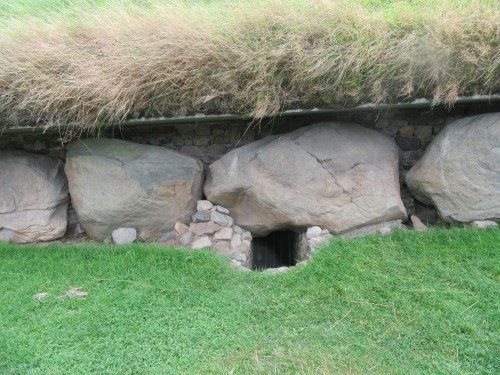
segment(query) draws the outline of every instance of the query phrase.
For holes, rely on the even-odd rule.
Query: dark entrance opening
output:
[[[288,230],[273,232],[264,237],[254,237],[252,241],[252,258],[253,260],[252,269],[258,269],[275,268],[285,266],[294,266],[296,263],[297,253],[298,233]]]

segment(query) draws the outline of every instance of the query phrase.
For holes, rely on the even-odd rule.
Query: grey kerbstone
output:
[[[21,151],[0,151],[0,241],[24,243],[53,240],[62,237],[65,233],[67,227],[68,195],[68,186],[66,177],[63,171],[64,165],[60,160],[47,156],[31,154]]]
[[[406,211],[400,198],[398,175],[399,150],[394,141],[377,132],[355,124],[341,123],[318,123],[281,136],[272,136],[236,149],[226,154],[210,166],[204,192],[209,200],[229,209],[234,220],[242,227],[256,235],[263,236],[273,231],[288,227],[299,229],[316,225],[336,233],[343,233],[354,229],[387,221],[406,218]]]
[[[67,175],[72,202],[83,228],[91,239],[102,240],[108,236],[114,228],[125,227],[133,227],[140,231],[147,230],[158,236],[172,229],[177,221],[188,222],[195,211],[196,201],[200,198],[203,173],[201,163],[191,158],[161,147],[138,144],[114,139],[85,139],[69,144],[65,170]]]
[[[429,146],[422,157],[407,174],[406,183],[415,197],[422,202],[436,207],[441,218],[448,221],[470,222],[475,220],[494,219],[500,219],[500,113],[491,113],[461,119],[446,126]]]
[[[132,243],[137,239],[137,230],[134,228],[120,228],[113,231],[112,232],[112,239],[114,244],[117,245],[122,245]]]

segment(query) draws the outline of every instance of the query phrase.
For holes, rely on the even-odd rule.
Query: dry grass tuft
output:
[[[457,95],[498,93],[500,88],[499,19],[498,1],[452,0],[416,0],[411,3],[376,0],[286,0],[187,2],[159,0],[147,6],[109,0],[109,4],[76,16],[70,12],[52,13],[48,16],[13,15],[0,22],[0,118],[9,125],[34,126],[54,126],[73,123],[81,127],[120,122],[130,118],[164,116],[197,112],[250,114],[257,118],[273,115],[290,108],[305,108],[330,104],[349,105],[365,102],[387,102],[418,97],[432,98],[435,103],[452,103]]]

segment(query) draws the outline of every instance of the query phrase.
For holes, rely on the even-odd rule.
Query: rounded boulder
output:
[[[269,137],[234,150],[228,153],[211,165],[204,188],[205,195],[210,201],[228,208],[237,224],[259,237],[280,229],[302,229],[316,225],[339,235],[369,225],[406,218],[406,212],[400,197],[398,177],[398,163],[399,151],[393,140],[374,131],[355,124],[327,122],[315,124],[284,135]]]
[[[202,187],[203,171],[200,161],[161,147],[138,144],[114,139],[87,139],[74,142],[68,146],[67,160],[65,169],[68,179],[72,203],[82,226],[91,239],[104,240],[110,237],[113,230],[125,227],[136,228],[138,232],[147,231],[158,237],[173,229],[177,221],[188,222],[196,209],[196,202],[200,199]]]

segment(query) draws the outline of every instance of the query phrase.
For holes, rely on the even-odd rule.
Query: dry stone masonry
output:
[[[500,114],[496,104],[456,106],[452,111],[445,108],[355,112],[278,118],[255,126],[243,121],[222,123],[184,124],[154,128],[106,129],[102,139],[84,138],[66,146],[53,134],[0,135],[0,241],[29,242],[52,240],[65,235],[85,233],[89,238],[123,244],[135,241],[158,241],[166,245],[177,245],[192,249],[209,248],[229,258],[236,267],[246,270],[252,267],[252,245],[284,230],[297,239],[296,260],[306,260],[312,251],[335,235],[359,236],[371,233],[388,234],[410,216],[414,229],[423,231],[438,218],[448,221],[469,222],[473,228],[495,228],[500,218]],[[268,272],[285,272],[288,267],[276,267]],[[72,205],[68,205],[68,180]],[[207,200],[201,200],[203,188]]]
[[[170,245],[181,245],[192,249],[211,248],[215,251],[229,258],[234,266],[249,268],[251,267],[251,246],[252,236],[250,232],[243,229],[235,224],[228,209],[206,200],[201,200],[197,202],[197,212],[192,215],[192,222],[188,225],[180,222],[176,223],[174,231],[168,233],[160,239],[160,242]]]

